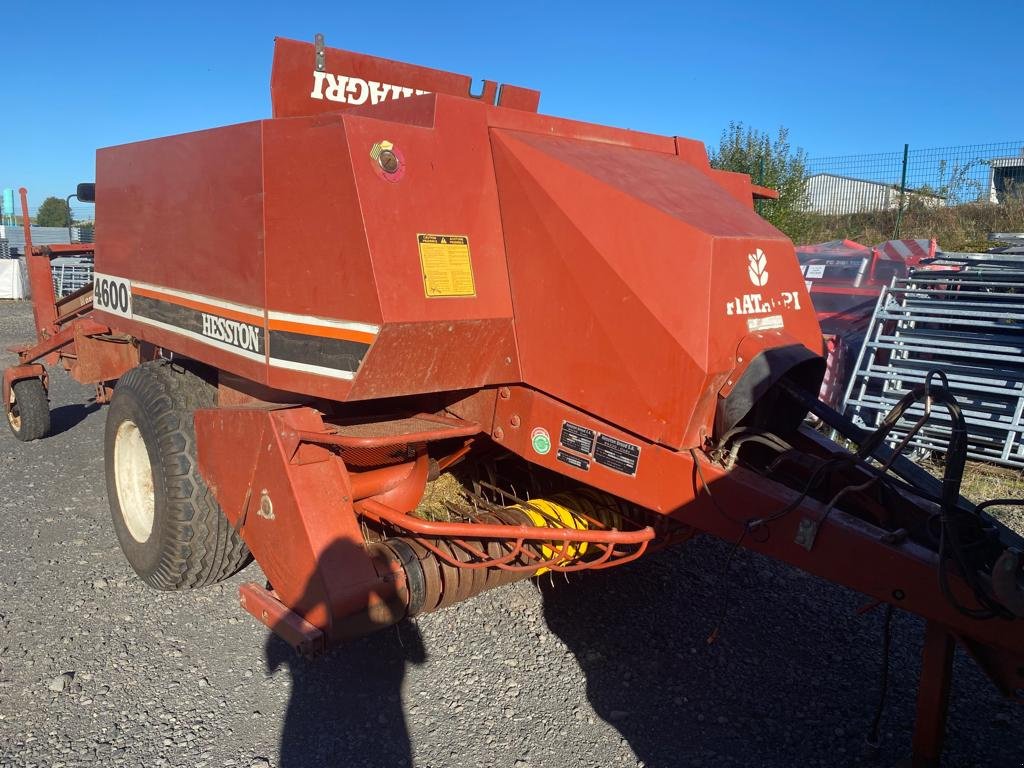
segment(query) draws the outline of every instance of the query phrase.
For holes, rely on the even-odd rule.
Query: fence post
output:
[[[905,199],[909,148],[909,144],[905,143],[903,152],[902,169],[900,189],[900,196],[899,207],[892,240],[899,239],[900,231]]]

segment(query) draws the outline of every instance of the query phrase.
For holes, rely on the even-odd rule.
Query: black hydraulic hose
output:
[[[926,413],[910,433],[916,432],[930,415],[932,406],[936,404],[944,406],[952,420],[945,467],[938,496],[940,528],[938,551],[938,577],[941,590],[949,602],[962,614],[978,619],[1010,615],[1004,607],[992,598],[980,573],[991,569],[995,559],[987,556],[994,553],[995,547],[978,510],[965,509],[960,496],[960,489],[966,464],[968,435],[964,417],[956,399],[949,390],[945,375],[939,370],[928,372],[924,384],[915,386],[893,407],[876,430],[869,434],[859,429],[857,458],[863,460],[888,452],[887,466],[902,462],[902,457],[892,457],[895,452],[886,448],[885,441],[902,416],[916,403],[924,401]],[[953,593],[949,583],[947,568],[950,558],[954,561],[961,575],[973,592],[980,608],[965,607]],[[790,394],[802,399],[803,394],[788,386]],[[898,473],[914,483],[912,473],[904,471]],[[839,417],[833,421],[848,421],[833,411],[827,415]],[[941,381],[941,385],[931,384],[935,377]]]
[[[984,619],[1007,614],[1005,609],[991,597],[979,573],[986,565],[971,561],[973,557],[980,560],[978,550],[987,544],[984,526],[979,515],[959,508],[960,490],[966,462],[968,434],[964,417],[957,401],[948,388],[944,374],[939,371],[931,371],[927,376],[924,384],[917,385],[902,398],[886,416],[879,428],[862,442],[858,451],[858,458],[868,458],[886,439],[899,420],[912,405],[924,400],[925,414],[922,420],[927,419],[934,404],[943,405],[950,415],[951,424],[945,466],[941,483],[940,505],[939,576],[940,588],[947,599],[958,611],[973,618]],[[950,558],[954,561],[961,575],[973,591],[980,608],[965,607],[953,593],[948,578],[947,563]],[[937,386],[930,384],[933,378],[940,378],[944,383]]]

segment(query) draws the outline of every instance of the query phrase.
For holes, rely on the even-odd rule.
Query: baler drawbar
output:
[[[878,431],[867,434],[815,399],[823,376],[822,339],[791,242],[755,213],[753,199],[775,196],[743,175],[710,168],[703,144],[540,115],[538,91],[486,81],[475,95],[468,77],[314,45],[277,39],[271,85],[274,118],[98,150],[96,185],[81,185],[78,197],[97,201],[94,284],[58,300],[48,261],[67,252],[93,254],[93,246],[34,247],[25,228],[37,337],[3,375],[3,401],[13,433],[23,440],[42,438],[48,429],[47,366],[59,365],[109,403],[105,439],[107,487],[114,528],[126,558],[142,579],[159,590],[215,584],[256,559],[269,582],[241,587],[242,607],[307,654],[531,575],[611,568],[704,532],[782,560],[924,618],[927,628],[914,743],[915,765],[933,764],[941,750],[955,643],[964,646],[1005,695],[1024,700],[1024,540],[959,494],[966,447],[965,420],[939,371],[907,395]],[[910,436],[928,419],[943,419],[953,435],[941,481],[906,460],[889,432],[912,415]],[[809,411],[856,449],[848,450],[804,423]],[[161,236],[171,220],[187,240]]]

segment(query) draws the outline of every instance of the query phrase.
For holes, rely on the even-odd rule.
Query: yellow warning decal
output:
[[[426,297],[471,297],[476,295],[468,237],[460,235],[417,234],[418,246],[425,293]]]

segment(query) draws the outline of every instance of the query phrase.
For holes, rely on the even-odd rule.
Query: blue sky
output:
[[[24,0],[4,7],[0,39],[8,110],[0,124],[0,186],[27,186],[36,205],[47,195],[67,195],[78,181],[93,178],[95,148],[269,116],[269,73],[274,35],[307,40],[321,30],[330,45],[540,89],[542,113],[715,142],[730,119],[773,132],[781,124],[811,156],[900,150],[904,142],[921,147],[1022,139],[1024,108],[1018,34],[1024,19],[1024,4],[1007,0],[969,3],[941,1],[787,2],[572,2],[442,3],[146,2]]]

